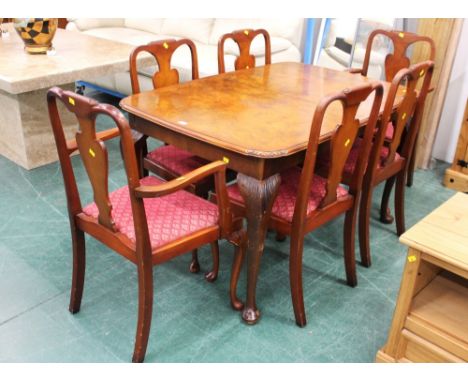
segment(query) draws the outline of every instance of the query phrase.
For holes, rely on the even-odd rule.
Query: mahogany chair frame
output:
[[[394,48],[393,53],[389,53],[385,59],[385,77],[387,81],[391,81],[400,69],[407,68],[410,66],[410,59],[405,55],[409,47],[416,43],[425,43],[429,45],[429,54],[428,61],[434,61],[435,57],[435,45],[433,40],[426,36],[421,36],[414,33],[394,30],[390,31],[378,29],[371,32],[368,39],[366,49],[363,65],[361,69],[351,69],[351,73],[359,73],[366,77],[367,75],[374,39],[380,35],[385,36],[391,40]],[[412,152],[410,158],[410,164],[408,168],[407,180],[407,184],[410,188],[413,182],[413,179],[416,157],[414,152]],[[433,89],[428,90],[432,91]]]
[[[225,73],[225,60],[224,45],[226,40],[231,39],[238,45],[240,54],[235,61],[235,70],[247,69],[255,67],[255,56],[250,54],[250,50],[251,44],[254,38],[259,35],[263,36],[265,43],[265,65],[271,64],[271,42],[269,33],[264,29],[259,29],[255,30],[251,29],[245,29],[241,30],[238,30],[222,35],[218,42],[218,73]]]
[[[129,60],[131,85],[133,95],[141,92],[137,68],[137,59],[138,55],[144,52],[152,55],[155,59],[158,65],[158,70],[153,75],[152,80],[154,89],[172,85],[179,83],[179,73],[177,69],[171,67],[172,56],[176,50],[183,46],[187,46],[190,50],[192,66],[192,80],[199,79],[198,59],[196,45],[190,39],[168,39],[151,42],[148,44],[136,47],[131,53]],[[164,179],[169,180],[177,178],[181,175],[172,171],[159,163],[153,161],[147,157],[148,152],[147,145],[147,136],[141,134],[133,130],[135,144],[141,175],[147,175],[149,170]],[[210,190],[214,189],[214,181],[212,177],[202,179],[196,183],[189,185],[188,190],[193,193],[207,199]],[[197,250],[192,253],[192,260],[189,268],[191,273],[197,273],[200,269]],[[206,161],[200,160],[200,166],[204,165]]]
[[[272,215],[269,220],[268,227],[285,236],[290,236],[290,248],[289,269],[291,293],[295,317],[297,325],[301,327],[306,326],[306,318],[303,299],[302,276],[302,262],[304,239],[305,235],[338,216],[345,213],[344,234],[344,256],[347,284],[353,287],[357,285],[354,247],[356,218],[359,204],[362,182],[365,170],[366,160],[369,154],[373,135],[376,125],[383,96],[383,86],[377,82],[371,84],[363,85],[350,89],[346,89],[340,92],[323,98],[316,107],[311,126],[309,140],[301,173],[296,202],[291,223],[279,217]],[[331,137],[330,142],[332,157],[327,179],[326,194],[319,207],[314,211],[307,215],[307,207],[309,195],[314,175],[321,127],[328,107],[336,102],[341,103],[343,111],[341,122],[336,128]],[[352,181],[349,186],[349,192],[346,197],[337,199],[336,190],[342,180],[343,169],[354,142],[360,132],[360,121],[355,117],[361,102],[374,95],[373,104],[367,125],[363,129],[363,150],[359,156]],[[244,215],[246,212],[244,204],[231,199],[231,204],[236,215]]]
[[[47,96],[49,115],[58,152],[64,183],[71,231],[73,252],[73,269],[69,311],[76,314],[80,309],[83,292],[85,271],[85,232],[136,265],[138,272],[138,318],[133,358],[133,362],[143,362],[146,352],[152,316],[153,292],[153,266],[167,261],[203,245],[216,243],[216,255],[214,259],[214,268],[208,278],[210,282],[217,278],[218,266],[218,257],[217,240],[222,238],[231,241],[236,247],[231,286],[238,275],[245,250],[245,234],[241,227],[241,220],[233,220],[228,200],[225,177],[226,163],[222,161],[212,162],[181,177],[156,186],[141,185],[134,145],[129,124],[121,112],[113,106],[99,103],[83,96],[55,87],[48,91]],[[219,213],[219,220],[217,224],[165,244],[153,250],[151,246],[144,203],[144,199],[164,196],[186,188],[191,184],[203,178],[214,175],[218,197],[217,202]],[[119,136],[121,140],[122,154],[127,178],[135,231],[135,243],[117,229],[112,218],[112,208],[108,191],[108,158],[104,141]],[[93,189],[95,203],[99,211],[98,219],[84,213],[70,157],[75,151],[79,152]],[[74,140],[66,141],[58,109],[57,99],[78,118],[79,129]],[[96,133],[95,122],[97,115],[106,115],[116,123],[116,127]],[[242,304],[235,295],[235,289],[231,288],[231,305],[238,306]]]
[[[369,225],[373,188],[385,179],[386,183],[382,197],[380,212],[380,220],[386,222],[391,221],[388,215],[388,204],[391,191],[396,181],[395,198],[395,217],[397,234],[400,235],[405,232],[404,205],[404,194],[406,177],[410,163],[408,159],[412,154],[417,137],[421,118],[424,110],[425,99],[429,90],[434,68],[434,61],[426,61],[407,68],[400,69],[394,77],[387,97],[385,106],[373,144],[368,166],[364,180],[359,219],[359,234],[361,261],[367,267],[371,265],[369,238]],[[391,120],[394,124],[394,132],[392,140],[386,139],[386,126]],[[394,111],[394,106],[399,90],[403,85],[405,90],[402,96],[398,100],[399,106]],[[388,154],[382,163],[381,156],[381,151],[384,146],[388,148]],[[418,83],[422,77],[422,86],[418,90]]]

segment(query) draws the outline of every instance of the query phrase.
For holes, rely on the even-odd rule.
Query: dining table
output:
[[[246,297],[241,317],[249,324],[255,324],[261,316],[256,303],[256,287],[267,229],[267,224],[281,180],[280,173],[301,163],[304,159],[314,112],[317,104],[324,96],[371,82],[375,80],[345,71],[341,71],[300,63],[285,62],[220,74],[132,95],[121,100],[120,105],[128,114],[132,128],[145,135],[189,151],[196,155],[209,161],[224,160],[229,168],[237,172],[237,182],[246,205],[247,239],[247,286]],[[319,142],[328,141],[341,119],[341,105],[334,105],[327,114],[322,125]],[[374,99],[368,99],[359,106],[357,116],[361,125],[365,125]],[[390,84],[383,81],[384,96],[381,108],[382,113]]]

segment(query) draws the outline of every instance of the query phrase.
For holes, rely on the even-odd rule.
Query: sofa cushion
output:
[[[283,38],[277,37],[271,37],[271,52],[272,54],[280,52],[286,50],[293,45],[289,40]],[[250,53],[255,56],[265,56],[265,44],[263,36],[259,35],[254,38],[251,44]],[[225,40],[225,54],[239,55],[239,50],[238,45],[231,39]]]
[[[157,35],[153,33],[143,31],[129,28],[120,27],[118,28],[103,28],[91,29],[84,32],[83,33],[97,37],[128,44],[136,46],[146,44],[152,41],[158,40],[171,39],[176,38],[173,36],[161,35]],[[129,53],[130,56],[130,50]]]
[[[77,26],[80,31],[83,31],[96,28],[115,27],[124,27],[124,18],[78,18],[70,20]]]
[[[144,31],[152,33],[157,34],[161,33],[161,31],[164,19],[160,18],[146,18],[148,19],[142,18],[126,18],[124,22],[124,27]]]
[[[209,18],[198,18],[174,19],[170,18],[164,20],[161,30],[161,34],[171,35],[186,38],[200,42],[204,43],[208,43],[213,22],[213,19]]]
[[[304,23],[304,19],[291,18],[279,19],[267,19],[263,18],[247,19],[229,19],[217,18],[214,21],[209,41],[210,44],[215,45],[217,44],[219,39],[223,34],[230,33],[234,31],[248,28],[253,29],[266,29],[271,37],[281,37],[289,40],[298,47],[300,46],[302,36],[300,32]]]

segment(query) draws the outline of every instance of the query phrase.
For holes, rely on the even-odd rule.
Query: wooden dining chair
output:
[[[393,51],[387,54],[384,65],[385,69],[385,80],[389,82],[393,80],[394,76],[398,73],[400,69],[407,68],[410,66],[410,60],[408,57],[408,49],[417,44],[426,44],[428,55],[427,60],[434,61],[435,55],[435,46],[434,42],[431,38],[413,33],[401,31],[390,31],[378,29],[371,32],[368,39],[367,44],[366,51],[362,68],[354,68],[349,70],[353,73],[358,73],[367,76],[374,41],[379,37],[384,36],[390,40],[393,47]],[[415,165],[415,154],[413,151],[410,156],[410,163],[408,167],[407,181],[407,185],[411,186],[413,182],[413,177]],[[386,138],[390,140],[394,132],[394,126],[390,122],[387,127]]]
[[[191,71],[192,80],[199,79],[197,51],[194,43],[190,39],[170,40],[153,41],[146,45],[138,46],[130,54],[130,76],[133,95],[141,92],[137,64],[137,57],[143,52],[151,54],[155,59],[158,65],[158,70],[152,75],[152,82],[155,89],[179,83],[179,71],[171,66],[172,57],[175,51],[184,46],[190,48],[192,66]],[[134,137],[141,174],[147,175],[149,170],[165,180],[174,179],[207,163],[207,161],[173,145],[164,145],[157,148],[148,153],[146,141],[147,137],[133,130]],[[188,190],[201,197],[207,198],[209,191],[215,187],[213,177],[208,177],[200,180],[196,183],[189,185]],[[197,273],[200,269],[196,248],[192,254],[192,260],[189,268],[191,273]]]
[[[138,318],[133,358],[133,362],[143,362],[145,355],[152,317],[153,291],[152,267],[206,244],[211,244],[214,249],[213,269],[206,277],[210,282],[217,278],[219,259],[217,240],[223,238],[237,245],[231,283],[233,285],[239,271],[245,248],[245,234],[240,229],[241,223],[232,219],[226,191],[225,178],[226,163],[219,161],[207,164],[180,177],[167,182],[152,176],[140,179],[131,131],[127,121],[120,111],[111,105],[99,104],[94,100],[54,87],[47,92],[47,99],[50,119],[55,139],[64,181],[72,237],[73,259],[73,275],[69,310],[73,313],[79,312],[83,293],[85,270],[85,232],[136,265],[138,276]],[[109,193],[108,187],[108,157],[104,141],[120,135],[123,160],[128,184]],[[75,151],[79,152],[93,190],[93,202],[83,208],[70,157]],[[203,178],[214,175],[218,197],[216,205],[183,189]],[[58,109],[57,98],[78,119],[79,129],[74,140],[66,141]],[[101,115],[109,116],[118,127],[96,133],[95,124],[96,118]],[[233,306],[240,303],[231,288],[231,302]]]
[[[265,65],[271,64],[271,45],[269,33],[264,29],[259,29],[255,30],[251,29],[245,29],[241,30],[238,30],[222,35],[218,42],[218,70],[220,74],[225,72],[225,44],[226,40],[231,39],[236,43],[239,49],[239,55],[236,59],[234,64],[235,70],[238,70],[252,68],[256,66],[255,56],[250,53],[251,45],[254,38],[259,35],[263,36],[265,43]]]
[[[323,98],[318,104],[313,117],[305,159],[302,168],[295,167],[281,173],[281,182],[277,196],[274,201],[268,227],[284,235],[290,236],[289,274],[292,298],[296,322],[301,327],[306,325],[306,317],[304,307],[302,283],[302,261],[304,236],[329,221],[345,213],[344,234],[344,258],[347,284],[354,287],[357,283],[354,248],[355,224],[365,166],[378,116],[383,94],[382,84],[375,83],[344,90]],[[332,160],[326,177],[319,176],[315,171],[319,137],[325,114],[331,104],[341,103],[342,117],[337,114],[332,115],[337,121],[337,126],[330,139]],[[362,150],[359,154],[353,175],[352,182],[347,189],[341,185],[343,169],[360,130],[360,122],[356,117],[357,110],[363,101],[374,96],[367,124],[364,128]],[[235,184],[228,187],[228,195],[235,215],[242,216],[246,214],[244,199],[245,190]]]
[[[371,263],[369,229],[373,189],[382,182],[386,181],[382,197],[380,212],[380,220],[384,222],[390,221],[388,214],[388,206],[390,194],[395,183],[395,218],[397,235],[403,234],[405,230],[404,198],[406,177],[410,163],[409,159],[413,152],[423,111],[426,97],[429,89],[434,67],[433,61],[426,61],[401,70],[394,77],[386,101],[385,108],[376,133],[364,181],[359,217],[359,237],[361,258],[362,264],[368,267]],[[351,169],[354,164],[352,158],[356,157],[360,149],[358,143],[354,148],[346,167]],[[390,122],[394,125],[394,135],[389,139],[386,127]],[[393,111],[394,103],[398,103],[398,107]]]

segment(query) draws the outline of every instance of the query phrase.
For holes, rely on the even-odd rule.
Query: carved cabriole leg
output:
[[[77,313],[80,309],[83,292],[85,273],[85,241],[84,234],[81,230],[74,228],[72,223],[72,236],[73,258],[73,263],[72,284],[70,298],[69,311],[72,313]]]
[[[210,244],[211,248],[213,263],[213,267],[211,271],[206,273],[205,275],[205,279],[210,282],[214,282],[217,278],[219,270],[219,248],[218,241],[216,241]]]
[[[397,178],[395,193],[395,216],[397,232],[398,236],[402,235],[405,231],[405,222],[404,207],[405,185],[405,172],[401,171]]]
[[[150,330],[152,317],[153,295],[153,277],[151,259],[150,255],[146,256],[142,255],[138,255],[138,262],[137,266],[138,274],[138,289],[139,293],[138,302],[138,318],[136,336],[134,351],[132,362],[143,362],[145,357]]]
[[[386,180],[385,184],[384,189],[382,196],[380,211],[380,221],[385,224],[389,224],[393,223],[394,218],[393,217],[388,206],[389,202],[389,198],[394,184],[396,180],[396,176],[394,176]]]
[[[192,259],[189,267],[189,271],[192,273],[197,273],[200,271],[200,267],[198,259],[198,253],[197,249],[194,249],[192,252]]]
[[[242,314],[243,319],[250,324],[256,323],[260,317],[260,313],[257,309],[255,300],[256,288],[260,259],[263,252],[267,226],[274,200],[277,194],[280,183],[280,175],[276,174],[262,181],[239,173],[237,177],[239,189],[246,205],[247,233],[248,238],[247,245],[248,274],[247,283],[247,296],[245,305]]]

